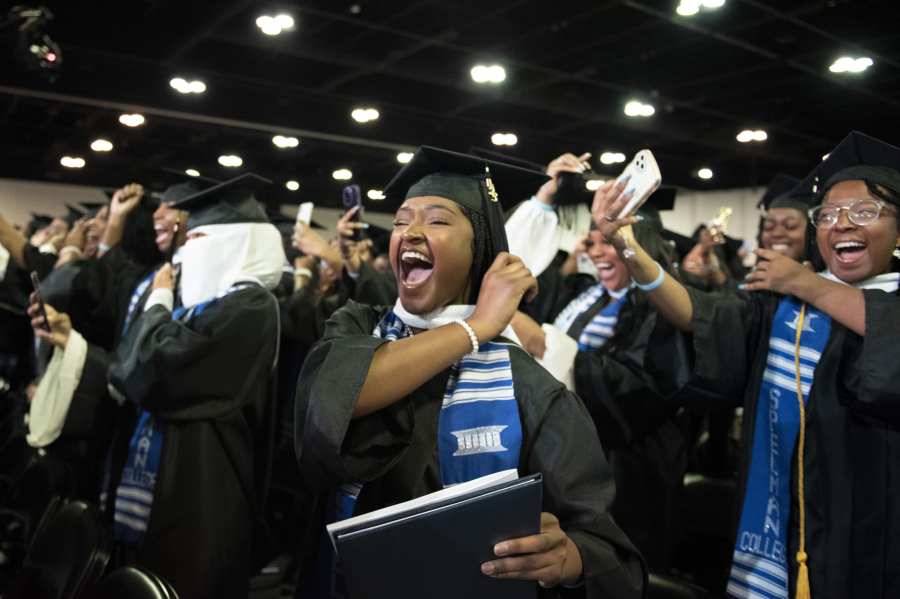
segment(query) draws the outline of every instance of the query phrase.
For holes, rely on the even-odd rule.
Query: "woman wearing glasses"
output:
[[[760,261],[741,293],[719,298],[684,288],[662,270],[630,236],[631,219],[612,219],[624,203],[620,188],[607,185],[598,191],[593,208],[603,222],[600,232],[615,245],[636,282],[652,289],[648,295],[658,310],[682,335],[657,334],[645,366],[665,379],[672,395],[688,389],[725,402],[730,395],[744,397],[744,450],[740,491],[741,507],[728,594],[733,597],[809,598],[900,597],[900,475],[900,360],[896,359],[900,334],[900,300],[897,296],[900,192],[900,149],[853,132],[802,182],[820,203],[808,213],[824,270],[818,274],[781,253],[759,249]]]

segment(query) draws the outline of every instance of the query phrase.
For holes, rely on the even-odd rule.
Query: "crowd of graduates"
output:
[[[0,212],[0,509],[8,521],[0,531],[2,584],[14,597],[46,597],[47,574],[28,568],[28,544],[43,515],[61,501],[80,501],[94,508],[114,541],[108,569],[137,564],[170,583],[182,598],[246,597],[267,584],[293,589],[296,597],[342,597],[341,569],[324,535],[324,525],[506,469],[544,475],[540,534],[501,542],[480,569],[486,577],[535,581],[540,596],[623,597],[661,596],[802,597],[888,597],[900,595],[900,517],[896,508],[900,437],[898,253],[900,242],[900,148],[853,131],[801,179],[778,175],[761,197],[757,240],[735,240],[727,235],[727,213],[713,214],[688,237],[665,229],[662,215],[678,208],[676,188],[659,188],[635,214],[623,215],[625,182],[613,180],[588,193],[582,180],[590,155],[563,154],[539,170],[423,146],[386,187],[380,209],[394,214],[393,231],[381,230],[357,207],[345,213],[332,233],[264,207],[268,182],[250,173],[224,182],[186,176],[162,190],[128,182],[102,205],[70,206],[64,216],[34,215],[30,223],[10,223]]]

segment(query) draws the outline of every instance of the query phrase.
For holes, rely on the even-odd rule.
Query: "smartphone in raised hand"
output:
[[[639,151],[617,179],[617,183],[627,179],[627,184],[622,194],[632,192],[632,197],[617,217],[621,219],[634,215],[647,200],[650,196],[661,185],[661,173],[651,150],[645,149]]]
[[[351,222],[360,222],[362,218],[362,214],[364,209],[362,199],[360,186],[354,184],[343,187],[342,194],[342,201],[345,212],[357,207],[359,207],[351,218]],[[355,242],[361,241],[365,236],[364,229],[355,229],[351,240]]]
[[[34,291],[41,314],[44,320],[43,328],[48,332],[51,332],[51,330],[45,304],[40,288],[40,281],[37,272],[31,271],[30,276]]]

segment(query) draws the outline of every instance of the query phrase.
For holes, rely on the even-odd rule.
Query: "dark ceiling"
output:
[[[655,152],[666,183],[693,188],[725,188],[765,184],[777,171],[802,175],[852,128],[892,141],[900,141],[900,6],[897,2],[728,0],[722,8],[689,18],[676,15],[677,0],[572,1],[484,0],[357,1],[329,0],[271,3],[240,0],[198,1],[132,0],[125,2],[44,2],[57,17],[47,29],[63,51],[63,71],[53,84],[12,68],[8,55],[0,59],[0,176],[112,186],[136,179],[155,182],[159,167],[194,168],[211,177],[226,178],[235,171],[217,165],[219,154],[238,153],[248,169],[276,180],[272,201],[337,203],[341,184],[331,179],[332,170],[347,166],[363,189],[382,187],[397,169],[396,152],[426,143],[466,151],[474,145],[543,164],[564,151],[592,151],[598,172],[613,175],[623,166],[601,166],[596,159],[606,149],[629,154],[647,146]],[[477,61],[505,64],[508,80],[492,89],[474,84],[468,72]],[[827,68],[841,54],[870,55],[876,64],[862,75],[833,75]],[[296,22],[294,30],[275,37],[264,36],[254,23],[259,14],[291,13]],[[167,83],[176,75],[204,80],[209,90],[201,96],[180,96]],[[622,106],[632,97],[653,103],[658,111],[649,120],[625,117]],[[147,125],[129,130],[116,120],[126,106],[147,116]],[[511,149],[492,148],[489,136],[498,130],[516,132],[520,143]],[[382,117],[363,126],[349,118],[356,106],[376,106]],[[766,130],[770,138],[762,144],[739,144],[734,136],[745,128]],[[302,140],[297,149],[279,151],[270,140],[278,132],[292,132]],[[60,156],[78,154],[88,165],[77,171],[60,167]],[[113,141],[114,152],[100,155],[88,148],[97,136]],[[714,169],[715,178],[705,183],[693,175],[702,165]],[[291,194],[282,187],[288,178],[300,181],[301,191]]]

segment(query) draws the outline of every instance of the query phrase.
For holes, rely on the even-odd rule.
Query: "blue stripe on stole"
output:
[[[607,291],[602,284],[598,283],[583,292],[567,305],[552,324],[564,332],[568,332],[577,317],[596,303]]]
[[[116,494],[114,509],[114,537],[119,541],[129,545],[139,545],[148,526],[153,502],[155,485],[161,459],[164,430],[162,423],[155,420],[153,416],[146,411],[142,411],[134,432],[129,442],[129,451]]]
[[[438,431],[438,446],[442,483],[448,486],[504,470],[518,468],[522,436],[521,424],[513,385],[509,349],[503,344],[492,342],[482,345],[478,354],[464,357],[451,374],[444,397],[444,404],[440,413]],[[467,381],[474,369],[478,374],[484,371],[472,365],[489,366],[492,373],[488,381]]]
[[[800,424],[794,359],[797,327],[801,305],[795,298],[786,297],[781,300],[773,320],[766,366],[763,375],[756,409],[750,466],[727,593],[729,597],[744,598],[789,599],[787,540],[790,517],[792,464]],[[808,306],[800,341],[800,378],[804,402],[808,402],[817,363],[830,335],[831,319],[827,314]]]

